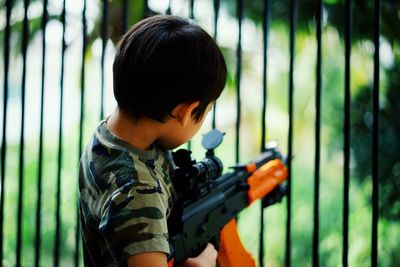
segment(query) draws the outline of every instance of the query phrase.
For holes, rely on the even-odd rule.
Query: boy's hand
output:
[[[177,266],[179,267],[215,267],[216,265],[216,261],[218,254],[217,250],[216,250],[212,244],[208,243],[207,246],[201,254],[195,258],[189,258],[182,263]]]
[[[165,253],[157,252],[149,252],[147,253],[141,253],[128,257],[127,262],[128,267],[167,267],[167,258]],[[216,261],[218,253],[212,244],[208,243],[207,246],[201,254],[195,258],[189,258],[176,267],[216,267]]]

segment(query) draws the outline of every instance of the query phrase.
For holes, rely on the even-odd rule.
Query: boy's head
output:
[[[226,63],[220,50],[212,38],[200,27],[185,19],[175,16],[154,16],[141,21],[131,28],[123,37],[119,44],[113,67],[113,75],[114,94],[120,110],[130,118],[135,119],[149,118],[163,123],[170,118],[174,109],[179,105],[197,103],[191,114],[194,122],[200,122],[210,105],[218,98],[224,87],[226,79]]]

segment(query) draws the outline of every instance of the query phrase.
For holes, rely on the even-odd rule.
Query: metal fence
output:
[[[343,86],[345,94],[344,109],[344,142],[343,147],[344,163],[343,172],[344,176],[343,199],[343,236],[342,265],[348,267],[349,229],[349,196],[350,162],[350,81],[352,26],[352,0],[345,0],[345,55],[345,82]],[[373,188],[372,201],[371,266],[378,266],[378,239],[377,235],[378,217],[378,181],[379,177],[378,168],[379,91],[379,64],[380,10],[380,0],[374,0],[374,44],[375,48],[374,65],[373,121],[372,172]],[[321,30],[323,6],[323,0],[315,0],[315,8],[317,51],[315,109],[316,114],[315,129],[315,162],[313,240],[313,266],[319,266],[319,207],[321,112],[322,65],[323,60]],[[287,20],[290,29],[289,60],[290,68],[289,72],[288,105],[289,120],[287,165],[289,170],[287,204],[287,214],[285,260],[282,265],[291,266],[291,239],[292,205],[291,190],[292,180],[293,134],[294,90],[295,54],[297,13],[299,6],[296,0],[289,0],[285,7],[290,11]],[[29,0],[23,0],[24,9],[22,31],[21,51],[23,59],[21,101],[21,108],[19,157],[17,221],[16,252],[16,266],[21,266],[22,235],[24,186],[25,142],[25,100],[28,50],[29,38],[29,23],[28,14]],[[4,57],[3,110],[2,123],[1,168],[0,229],[1,229],[0,258],[4,258],[3,238],[5,197],[5,181],[7,165],[7,127],[11,127],[7,119],[9,92],[11,17],[14,0],[5,0]],[[42,38],[40,132],[37,168],[37,189],[31,189],[37,196],[35,229],[35,266],[40,266],[40,259],[42,221],[42,192],[43,146],[45,141],[43,137],[43,109],[44,105],[46,65],[46,28],[48,20],[47,0],[43,0],[43,13],[41,21]],[[67,0],[63,0],[63,9],[60,20],[63,27],[59,90],[59,110],[57,172],[56,212],[54,216],[56,222],[54,242],[54,266],[59,266],[60,262],[61,223],[60,216],[61,173],[63,154],[63,141],[64,83],[65,56],[66,46],[65,36],[66,22],[66,4]],[[246,13],[243,0],[237,0],[237,19],[238,35],[236,55],[237,59],[236,72],[236,145],[236,162],[240,162],[241,88],[242,56],[242,23]],[[268,50],[270,13],[269,0],[265,0],[263,8],[263,78],[262,82],[263,94],[261,127],[262,131],[261,149],[265,147],[266,141],[267,86]],[[82,153],[85,112],[85,90],[87,86],[85,82],[85,58],[88,37],[87,28],[86,0],[84,0],[82,12],[82,50],[80,80],[80,102],[78,106],[80,114],[78,149],[79,157]],[[101,36],[102,43],[101,72],[101,90],[99,94],[101,106],[100,118],[104,117],[104,93],[105,51],[108,38],[107,25],[109,21],[108,1],[103,0]],[[261,223],[259,265],[264,267],[264,228],[264,208],[261,204]],[[76,221],[75,254],[73,261],[77,267],[80,262],[80,244],[79,221]],[[128,17],[131,10],[127,0],[123,0],[122,24],[125,32],[128,27]],[[218,36],[218,25],[220,1],[214,0],[214,39]],[[188,4],[190,18],[194,18],[194,0],[190,0]],[[216,126],[217,105],[213,112],[212,126]],[[171,14],[171,0],[166,13]],[[149,10],[145,0],[145,11]]]

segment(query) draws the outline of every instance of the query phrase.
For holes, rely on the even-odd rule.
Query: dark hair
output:
[[[201,119],[208,104],[216,100],[220,95],[225,85],[226,77],[226,64],[221,51],[213,39],[203,29],[186,19],[175,16],[158,15],[143,20],[136,24],[124,35],[119,43],[113,66],[113,77],[114,95],[120,109],[128,115],[135,119],[148,117],[162,122],[178,104],[200,101],[199,106],[191,113],[196,120]]]

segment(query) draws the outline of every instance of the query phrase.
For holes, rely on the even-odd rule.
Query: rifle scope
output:
[[[214,149],[221,143],[224,134],[217,130],[213,130],[203,136],[202,145],[207,150],[205,158],[198,162],[190,157],[192,151],[181,149],[173,153],[174,161],[178,168],[175,171],[175,179],[176,185],[183,194],[192,195],[192,197],[196,196],[198,198],[208,193],[212,186],[211,182],[222,175],[223,165],[220,159],[214,156]]]

